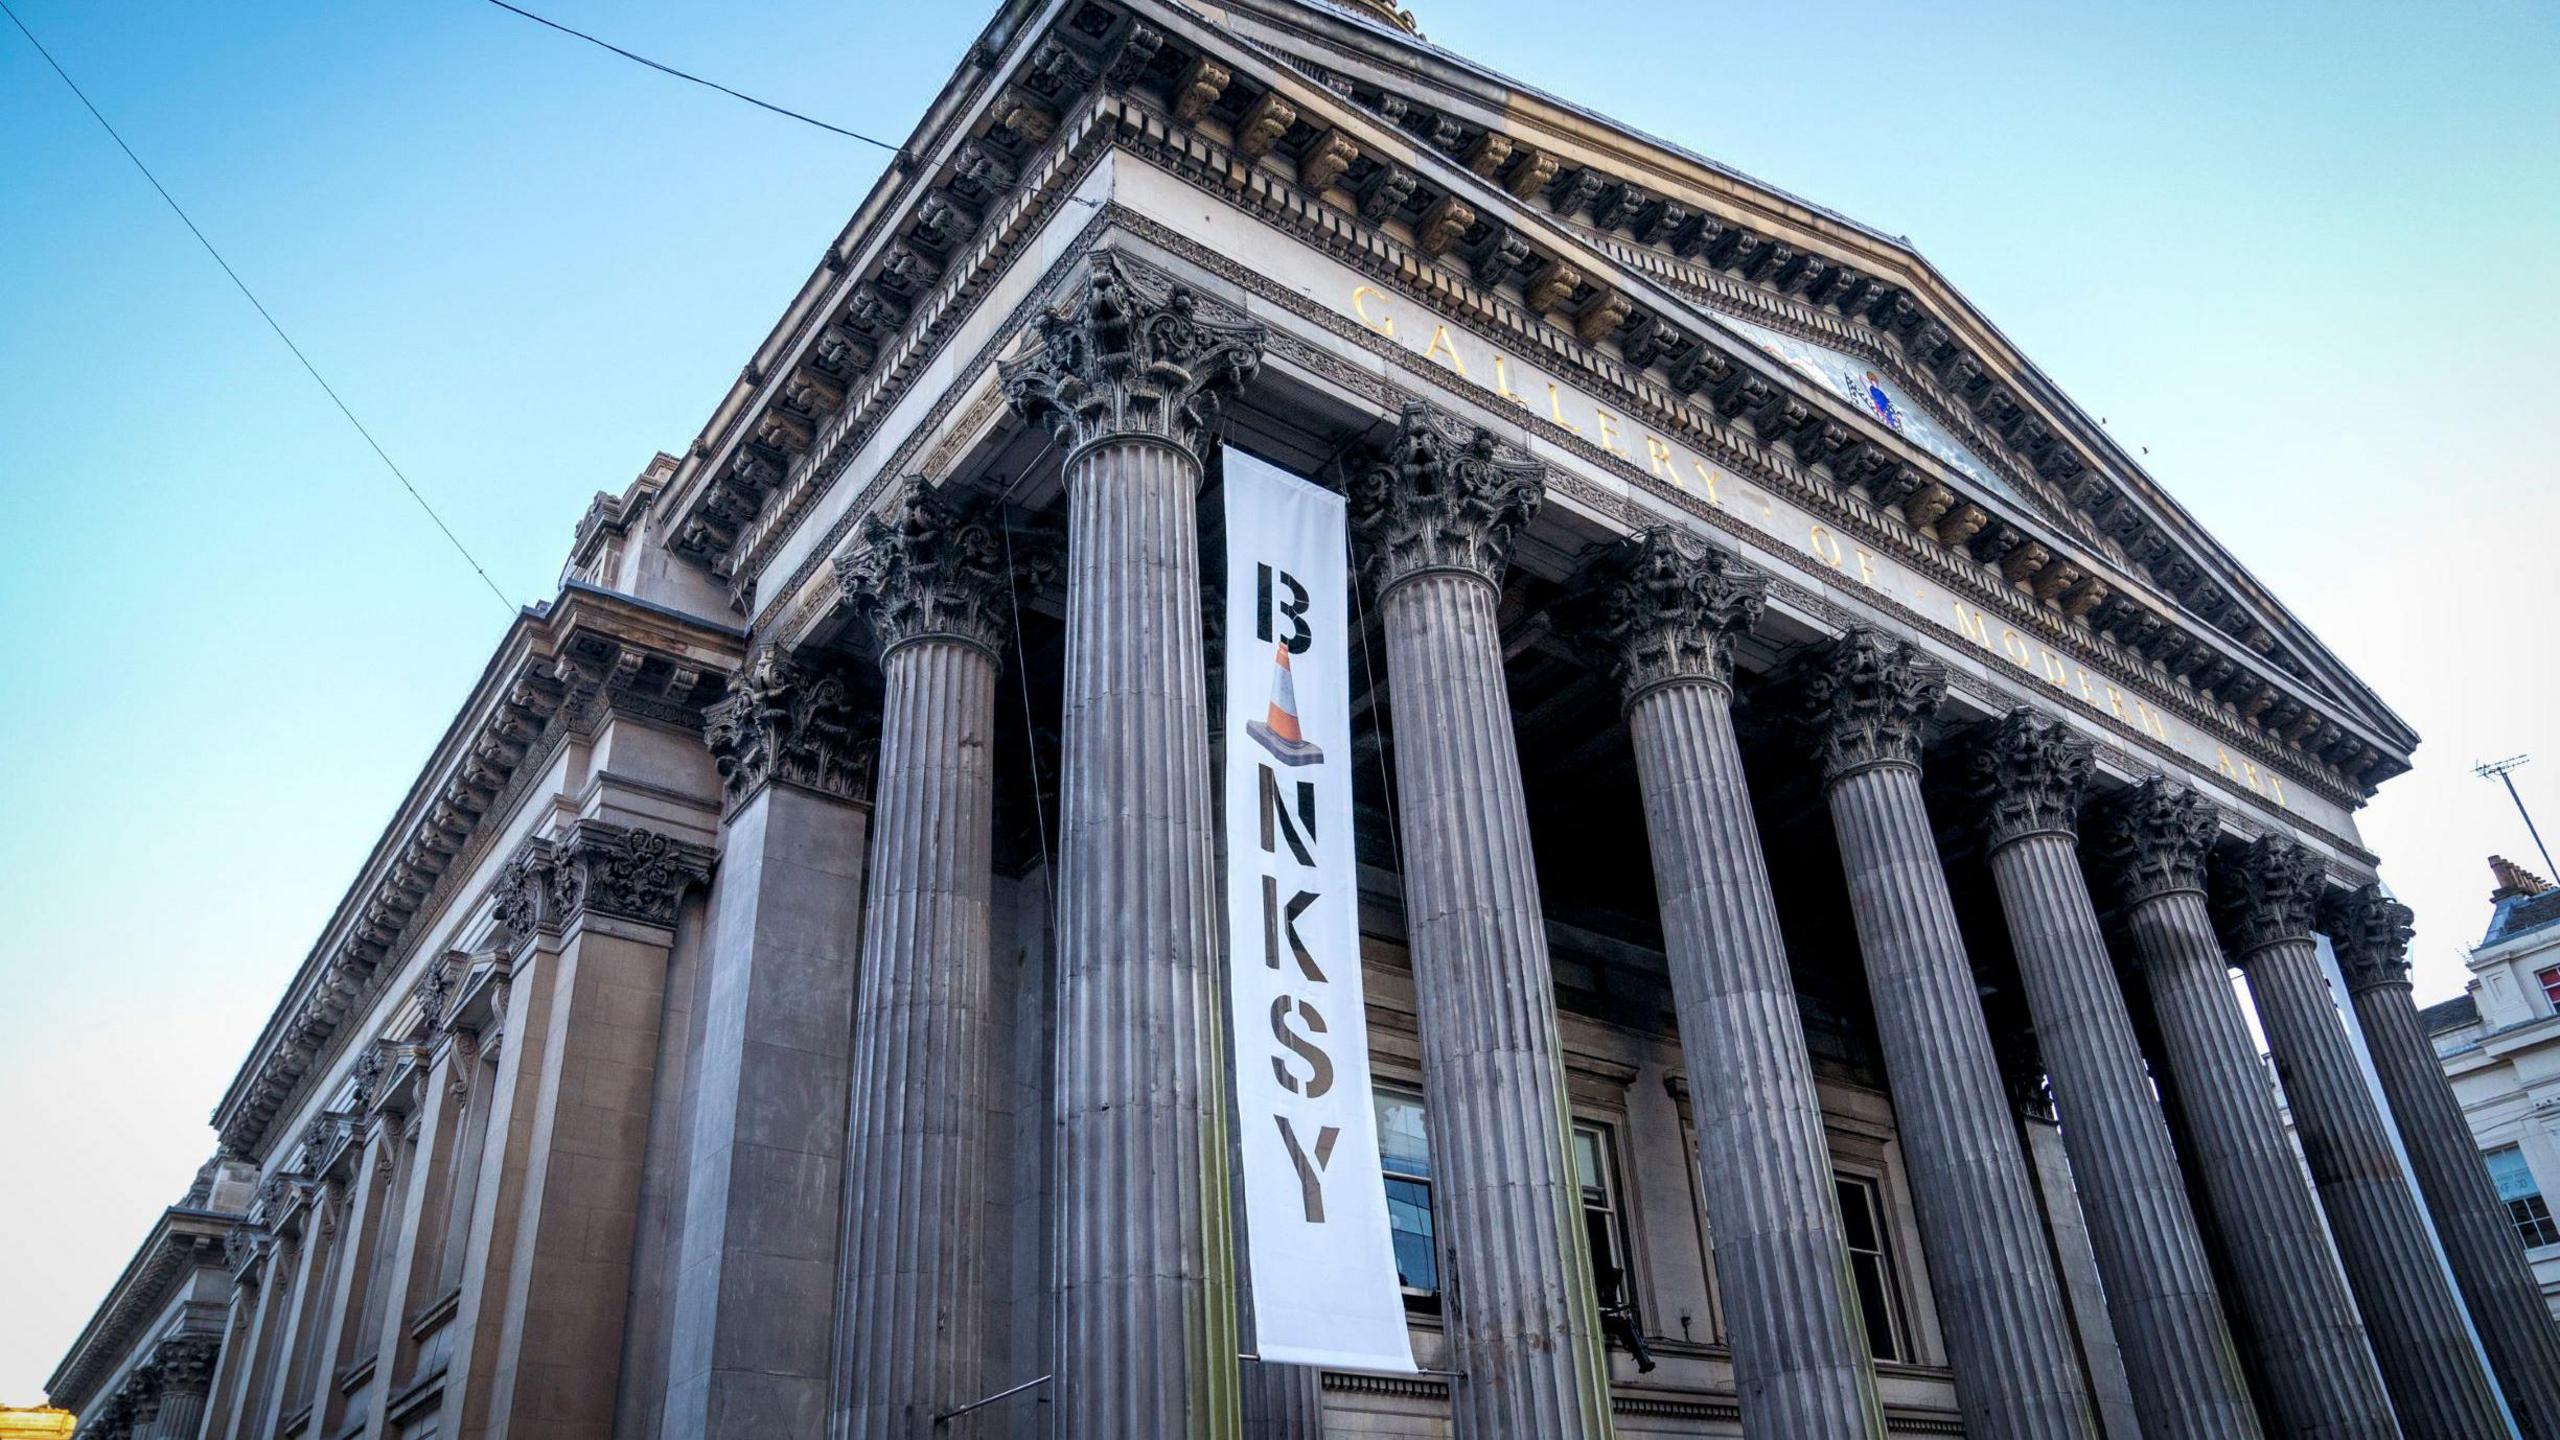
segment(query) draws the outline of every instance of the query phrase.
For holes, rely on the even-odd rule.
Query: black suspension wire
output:
[[[492,5],[555,31],[590,44],[662,74],[699,85],[773,113],[855,141],[890,151],[897,161],[910,165],[920,163],[919,158],[902,146],[819,119],[637,53],[599,37],[560,23],[504,0],[488,0]],[[994,188],[1039,192],[1041,187],[982,179],[978,183]],[[1059,198],[1098,209],[1100,202],[1084,197],[1068,195]]]
[[[511,614],[517,609],[425,496],[416,487],[283,327],[127,142],[13,9],[0,0],[0,9],[112,139],[305,370],[487,588]]]

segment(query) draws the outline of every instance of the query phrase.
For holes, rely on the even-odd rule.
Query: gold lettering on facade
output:
[[[1581,433],[1578,426],[1566,420],[1561,410],[1561,392],[1556,382],[1549,381],[1547,385],[1550,401],[1551,417],[1556,424],[1569,432],[1577,435]]]
[[[1861,548],[1853,548],[1861,582],[1871,588],[1877,587],[1877,577],[1872,556]]]
[[[1395,334],[1393,317],[1382,312],[1378,317],[1372,317],[1367,309],[1368,300],[1374,297],[1383,301],[1383,297],[1372,286],[1360,285],[1353,289],[1351,299],[1355,316],[1360,322],[1384,336],[1392,338]]]
[[[2068,689],[2068,670],[2064,661],[2048,648],[2040,648],[2039,654],[2047,679],[2059,688]]]
[[[1494,358],[1494,370],[1495,388],[1499,397],[1518,404],[1525,408],[1529,405],[1525,398],[1511,389],[1507,377],[1507,357],[1496,351]]]
[[[1604,451],[1625,458],[1632,458],[1617,442],[1619,438],[1616,417],[1606,410],[1595,407],[1599,444]]]
[[[1810,529],[1810,547],[1813,554],[1835,570],[1842,568],[1844,561],[1842,550],[1837,540],[1824,525],[1815,522]]]
[[[1433,339],[1425,354],[1425,358],[1438,360],[1445,356],[1444,363],[1461,378],[1466,378],[1466,368],[1456,349],[1445,323],[1436,327]]]
[[[1681,484],[1674,465],[1674,458],[1667,444],[1658,437],[1648,434],[1644,439],[1652,475],[1669,480],[1676,486]]]
[[[1953,601],[1958,631],[1986,649],[1993,648],[1988,632],[1984,615],[1961,600]]]
[[[2000,635],[2000,648],[2003,653],[2022,668],[2032,672],[2034,667],[2031,653],[2025,642],[2013,628],[2003,626]]]
[[[1692,466],[1705,493],[1708,503],[1719,510],[1723,508],[1718,486],[1721,473],[1693,459]]]

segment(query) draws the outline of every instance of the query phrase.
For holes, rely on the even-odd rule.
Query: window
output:
[[[2547,1001],[2556,1011],[2560,1011],[2560,965],[2536,972],[2536,979]]]
[[[1575,1171],[1581,1199],[1597,1307],[1605,1338],[1633,1354],[1640,1372],[1649,1373],[1657,1367],[1643,1332],[1632,1281],[1631,1260],[1609,1134],[1601,1126],[1576,1124],[1573,1136]]]
[[[1882,1222],[1882,1207],[1877,1182],[1862,1177],[1837,1176],[1835,1186],[1855,1289],[1873,1359],[1898,1360],[1905,1358],[1892,1262]]]
[[[1396,1268],[1409,1305],[1434,1310],[1439,1292],[1432,1204],[1430,1155],[1423,1105],[1418,1097],[1381,1088],[1373,1094]]]
[[[2484,1161],[2523,1243],[2529,1248],[2560,1244],[2560,1224],[2556,1222],[2535,1178],[2517,1146],[2511,1144],[2485,1153]]]

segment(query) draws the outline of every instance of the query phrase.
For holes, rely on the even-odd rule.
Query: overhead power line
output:
[[[637,53],[599,37],[542,16],[505,0],[488,0],[492,5],[562,34],[570,36],[665,75],[703,86],[767,111],[888,152],[902,162],[915,165],[919,158],[902,146],[819,119]],[[994,188],[1037,191],[1040,187],[981,180]],[[1095,207],[1100,202],[1084,197],[1068,195],[1060,197],[1072,203]]]
[[[0,0],[0,9],[100,125],[293,355],[404,489],[489,590],[511,614],[517,609],[437,511],[405,474],[298,345],[127,142],[5,0]]]

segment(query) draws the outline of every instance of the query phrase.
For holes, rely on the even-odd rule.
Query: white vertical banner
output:
[[[1230,447],[1223,458],[1227,560],[1224,746],[1227,936],[1242,1183],[1258,1353],[1265,1361],[1405,1372],[1414,1370],[1394,1259],[1372,1100],[1359,947],[1349,713],[1347,515],[1344,499]]]

